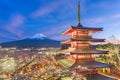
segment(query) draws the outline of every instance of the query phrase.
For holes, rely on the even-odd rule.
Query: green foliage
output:
[[[72,80],[72,78],[70,77],[63,77],[65,78],[61,78],[61,80]]]
[[[59,64],[60,64],[66,68],[68,68],[72,66],[74,64],[75,60],[64,59],[60,59],[62,60],[59,60]]]
[[[99,46],[96,48],[99,50],[107,50],[112,47],[112,44],[110,43],[106,44],[103,44],[105,45]]]
[[[120,51],[119,53],[120,49],[120,45],[119,44],[109,43],[107,44],[105,44],[96,48],[99,50],[104,50],[109,51],[108,54],[109,55],[102,55],[98,56],[102,59],[99,59],[104,62],[113,64],[119,71],[120,69]]]
[[[108,63],[107,62],[107,58],[108,60],[107,56],[103,55],[101,55],[99,56],[101,61],[104,62]]]

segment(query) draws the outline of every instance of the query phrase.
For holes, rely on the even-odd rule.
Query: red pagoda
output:
[[[70,28],[61,34],[66,35],[70,35],[70,38],[67,40],[61,42],[62,45],[68,45],[70,46],[66,49],[60,51],[60,53],[64,54],[65,55],[69,55],[69,57],[67,58],[75,60],[75,63],[70,67],[69,68],[72,72],[72,70],[76,71],[74,72],[81,75],[85,75],[87,80],[117,80],[115,79],[101,75],[100,73],[99,75],[99,71],[104,72],[106,70],[108,72],[110,72],[110,69],[112,65],[110,64],[108,64],[96,61],[96,58],[93,56],[100,55],[104,55],[109,53],[106,51],[97,50],[90,44],[100,42],[104,42],[105,39],[100,39],[92,38],[91,34],[98,32],[103,31],[103,28],[97,28],[83,27],[85,26],[81,25],[80,20],[80,4],[78,4],[78,25],[76,26],[70,26]]]

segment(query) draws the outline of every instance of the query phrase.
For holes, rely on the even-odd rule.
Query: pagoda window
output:
[[[77,36],[75,37],[82,38],[91,38],[91,36],[86,33],[81,33],[77,32],[78,33],[75,33],[74,37]]]
[[[90,38],[92,37],[87,34],[78,34],[78,37],[81,38]]]
[[[78,46],[89,46],[89,44],[78,44]]]
[[[81,34],[88,34],[88,31],[79,30],[78,33]]]
[[[77,31],[73,31],[75,32],[72,32],[71,36],[72,34],[72,37],[77,37],[78,33],[77,35]]]
[[[74,32],[72,32],[72,38],[74,36]]]
[[[78,41],[73,41],[75,42],[71,42],[71,47],[76,48],[90,48],[90,47],[89,43],[85,42],[82,43]]]
[[[76,42],[71,42],[71,47],[76,47],[77,46],[77,42],[75,41]]]
[[[78,60],[89,60],[87,59],[91,60],[92,60],[92,59],[89,54],[84,54],[78,55],[80,54],[75,54],[71,56],[73,57],[71,58]]]
[[[78,47],[81,48],[89,48],[89,44],[78,44]]]
[[[89,41],[78,41],[78,44],[89,44]]]
[[[71,44],[71,47],[74,47],[74,44]]]

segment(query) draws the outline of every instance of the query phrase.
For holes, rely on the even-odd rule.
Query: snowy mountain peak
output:
[[[43,39],[47,38],[44,34],[38,33],[32,37],[30,38],[33,39]]]

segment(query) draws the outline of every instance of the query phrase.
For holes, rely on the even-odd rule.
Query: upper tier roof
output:
[[[89,39],[85,38],[70,38],[70,39],[62,41],[61,43],[64,44],[71,44],[72,41],[84,41],[97,42],[104,42],[105,39],[101,39],[93,38],[87,38]]]
[[[85,27],[80,24],[79,23],[76,27],[74,26],[70,26],[70,28],[61,34],[69,34],[75,30],[87,30],[92,32],[93,33],[100,31],[103,31],[103,28],[95,28],[89,27]]]
[[[76,26],[71,26],[74,28],[79,29],[83,29],[96,30],[102,30],[104,28],[99,28],[87,27],[82,26],[84,25],[79,24],[75,27]]]

